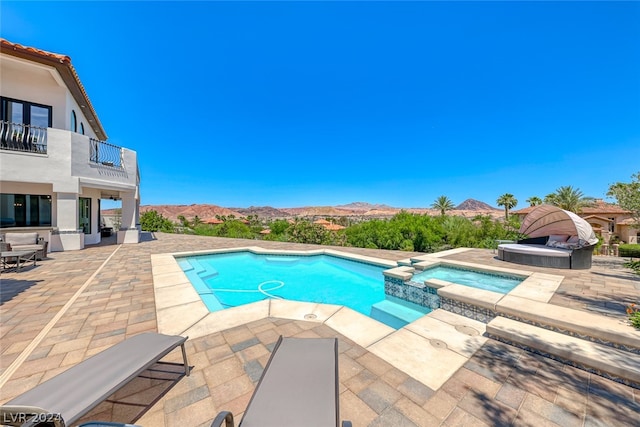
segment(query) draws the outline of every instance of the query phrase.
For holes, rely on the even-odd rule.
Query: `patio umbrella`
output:
[[[579,239],[589,245],[597,244],[598,240],[590,224],[585,220],[572,212],[564,210],[552,205],[539,205],[525,217],[519,231],[530,238],[554,235],[561,235],[578,236]]]

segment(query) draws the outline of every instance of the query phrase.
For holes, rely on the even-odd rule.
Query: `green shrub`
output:
[[[640,258],[640,244],[624,244],[619,246],[619,254],[621,257],[625,257]]]
[[[629,261],[624,263],[623,265],[628,268],[629,268],[634,271],[635,274],[640,275],[640,260],[636,260],[638,261]]]
[[[600,254],[600,250],[604,240],[600,234],[599,236],[599,234],[595,236],[598,238],[598,241],[595,246],[594,244],[593,250],[593,254],[595,255]]]
[[[274,220],[276,221],[272,221],[269,225],[270,231],[271,229],[271,234],[280,235],[284,234],[290,226],[291,225],[288,221],[284,220]]]
[[[170,233],[174,233],[174,226],[173,222],[166,218],[161,214],[154,210],[149,211],[145,212],[140,216],[140,222],[142,231],[153,231],[151,232],[160,231]]]
[[[629,305],[626,311],[629,317],[630,324],[634,327],[638,329],[640,329],[640,309],[639,309],[634,305],[636,304],[633,304]]]

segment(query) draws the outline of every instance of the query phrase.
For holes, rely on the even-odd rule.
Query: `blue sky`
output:
[[[610,183],[629,180],[640,168],[640,2],[67,2],[1,2],[0,35],[10,41],[70,56],[109,137],[109,142],[138,151],[142,204],[178,204],[207,203],[236,207],[267,205],[278,207],[338,204],[361,201],[404,207],[428,207],[439,195],[447,195],[456,205],[469,197],[493,204],[502,193],[513,193],[522,208],[530,196],[543,197],[563,185],[571,185],[594,197],[604,197]]]

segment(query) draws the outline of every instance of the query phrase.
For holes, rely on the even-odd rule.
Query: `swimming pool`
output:
[[[390,267],[361,262],[328,255],[265,255],[245,251],[176,258],[178,263],[210,311],[216,311],[247,304],[269,298],[330,304],[343,305],[396,328],[402,327],[432,310],[386,296],[384,290],[384,278],[382,272]]]
[[[506,294],[512,290],[526,279],[527,277],[494,273],[464,268],[455,267],[443,265],[439,265],[426,269],[419,273],[414,274],[411,280],[422,283],[426,280],[433,278],[477,288]]]

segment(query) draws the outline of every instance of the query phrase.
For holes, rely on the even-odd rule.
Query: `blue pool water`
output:
[[[246,304],[269,298],[279,298],[298,301],[343,305],[397,328],[403,326],[432,310],[385,297],[383,270],[389,268],[326,255],[301,256],[259,255],[248,252],[235,252],[178,258],[179,264],[211,312]]]
[[[433,278],[477,288],[506,294],[513,289],[525,279],[525,277],[505,275],[445,266],[432,267],[414,275],[411,280],[422,283],[425,280]]]

